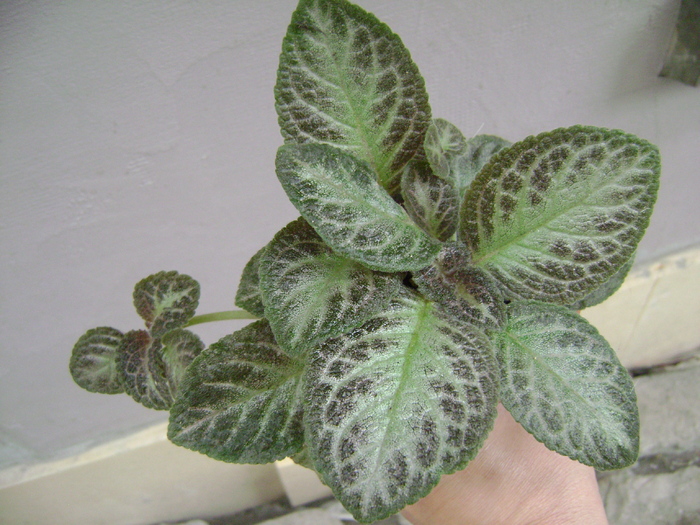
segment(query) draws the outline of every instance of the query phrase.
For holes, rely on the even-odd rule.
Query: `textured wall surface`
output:
[[[296,2],[248,0],[65,2],[11,0],[0,3],[0,335],[0,466],[40,461],[62,456],[166,418],[166,414],[144,409],[125,396],[97,396],[80,390],[69,377],[68,360],[73,343],[88,328],[107,324],[125,330],[140,326],[131,306],[131,289],[138,280],[155,271],[175,269],[200,279],[204,293],[199,312],[231,309],[239,273],[249,257],[296,214],[276,180],[273,168],[275,151],[281,143],[272,96],[280,44]],[[700,193],[700,90],[657,77],[674,26],[677,0],[593,0],[586,2],[357,0],[400,34],[426,79],[434,115],[452,120],[468,136],[482,132],[516,140],[541,131],[578,123],[625,129],[660,145],[664,163],[663,180],[657,210],[639,253],[642,261],[700,242],[700,209],[694,200]],[[199,330],[207,344],[235,328],[228,324]]]

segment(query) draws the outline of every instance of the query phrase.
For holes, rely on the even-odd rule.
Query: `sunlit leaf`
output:
[[[296,355],[305,353],[318,342],[329,337],[338,335],[360,324],[383,309],[398,291],[401,285],[401,275],[376,272],[333,252],[304,219],[300,218],[286,226],[271,242],[260,264],[261,286],[265,305],[265,317],[269,320],[276,338],[282,347]]]
[[[648,224],[657,192],[660,166],[657,148],[644,140],[619,131],[577,126],[531,137],[499,152],[481,171],[467,193],[463,204],[459,234],[471,250],[473,263],[486,270],[504,286],[507,298],[539,299],[564,305],[573,303],[596,289],[618,271],[631,257]]]
[[[427,494],[443,475],[462,469],[475,455],[494,423],[497,394],[497,374],[490,344],[482,333],[459,322],[448,322],[431,303],[407,291],[398,298],[382,313],[359,328],[321,344],[314,353],[305,380],[308,395],[305,419],[309,452],[316,471],[355,518],[364,522],[382,519]]]
[[[77,342],[73,349],[69,367],[72,377],[77,384],[87,391],[106,394],[115,394],[124,392],[116,364],[116,355],[123,338],[122,332],[110,327],[99,327],[87,331]]]
[[[401,192],[404,202],[404,206],[409,216],[425,231],[440,241],[448,241],[454,234],[457,227],[460,200],[457,190],[451,181],[440,178],[433,174],[429,164],[425,161],[418,161],[414,159],[405,168],[401,180]]]
[[[333,250],[374,270],[392,272],[416,270],[430,263],[440,249],[440,243],[421,230],[375,180],[366,164],[331,146],[321,144],[283,145],[278,151],[276,164],[278,177],[291,201],[321,237]]]
[[[285,458],[300,451],[303,444],[302,409],[303,397],[300,382],[303,364],[285,353],[277,344],[266,320],[259,320],[211,345],[188,368],[180,397],[171,410],[168,438],[176,444],[195,450],[222,461],[240,463],[266,463]]]
[[[373,15],[344,0],[301,0],[294,14],[283,44],[275,89],[276,105],[283,136],[287,142],[320,142],[334,145],[368,162],[382,186],[389,188],[394,185],[403,167],[420,147],[430,119],[430,109],[423,79],[399,37]]]
[[[251,258],[244,268],[236,295],[235,300],[235,305],[259,317],[264,317],[264,306],[260,290],[259,275],[259,264],[266,247],[263,247]]]
[[[169,331],[184,326],[194,314],[198,304],[200,292],[199,285],[193,278],[174,271],[164,271],[152,275],[140,281],[135,287],[133,295],[134,305],[138,313],[146,322],[147,327],[154,338],[158,338]]]
[[[431,265],[414,274],[413,279],[424,296],[438,303],[455,317],[484,329],[494,329],[499,327],[504,320],[505,310],[504,300],[495,281],[483,270],[470,264],[468,256],[463,246],[458,243],[451,243],[446,245]]]
[[[603,337],[578,314],[558,305],[526,301],[513,303],[509,307],[507,325],[503,331],[494,335],[501,375],[501,401],[519,423],[549,448],[600,470],[618,469],[636,462],[639,444],[639,424],[635,393],[631,378]]]

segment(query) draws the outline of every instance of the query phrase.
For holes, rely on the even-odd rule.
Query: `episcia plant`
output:
[[[175,443],[226,462],[265,463],[289,457],[314,471],[358,521],[369,522],[389,516],[429,493],[442,476],[462,469],[474,458],[493,426],[499,401],[527,431],[552,450],[602,470],[632,465],[638,454],[639,424],[633,383],[608,343],[577,311],[606,299],[622,282],[649,221],[658,188],[660,164],[656,146],[622,131],[582,126],[554,130],[514,143],[486,134],[467,139],[451,122],[432,118],[423,79],[399,37],[369,13],[344,0],[300,0],[284,39],[275,88],[276,106],[284,142],[276,156],[276,175],[301,216],[281,229],[245,266],[234,303],[243,310],[196,316],[200,285],[192,278],[173,271],[154,274],[137,283],[132,297],[146,328],[125,333],[106,326],[87,331],[75,345],[69,367],[76,382],[89,391],[113,394],[124,391],[146,407],[170,411],[168,437]],[[206,348],[189,327],[203,321],[239,318],[258,319]]]

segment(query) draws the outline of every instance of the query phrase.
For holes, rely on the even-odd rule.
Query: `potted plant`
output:
[[[372,15],[345,0],[300,0],[284,40],[275,88],[276,106],[284,142],[277,152],[276,175],[301,217],[282,228],[245,266],[235,301],[242,310],[196,316],[200,285],[191,277],[172,271],[149,276],[135,285],[134,304],[146,327],[125,333],[106,326],[87,331],[74,346],[69,368],[76,382],[91,392],[126,393],[147,407],[170,411],[168,437],[177,444],[227,462],[266,463],[289,457],[314,470],[358,521],[369,522],[391,515],[429,493],[443,475],[463,469],[480,449],[494,422],[499,401],[528,432],[551,449],[598,469],[618,469],[632,464],[638,455],[639,425],[633,383],[606,340],[576,311],[602,301],[617,289],[631,266],[635,249],[647,226],[656,197],[660,167],[657,147],[626,132],[583,126],[558,129],[513,143],[487,134],[467,139],[452,123],[432,116],[424,81],[399,37]],[[258,319],[207,348],[189,328],[200,322],[237,318]]]

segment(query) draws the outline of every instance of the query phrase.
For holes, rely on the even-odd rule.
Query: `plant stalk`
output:
[[[230,311],[225,311],[203,314],[192,317],[185,327],[188,327],[199,324],[219,321],[234,320],[252,320],[260,318],[244,310],[232,310]]]

